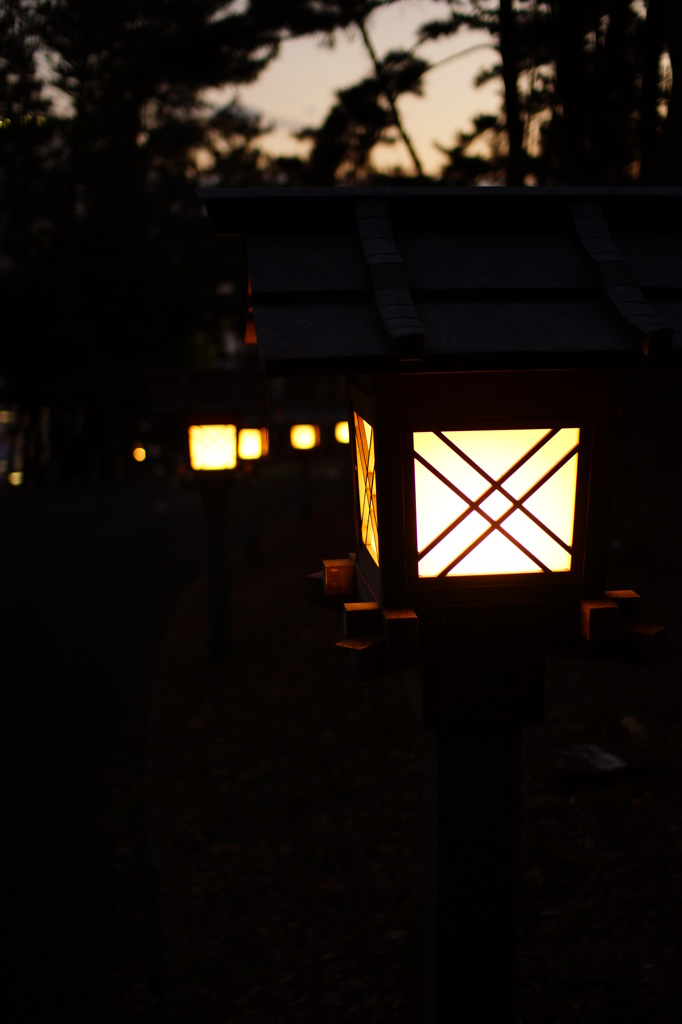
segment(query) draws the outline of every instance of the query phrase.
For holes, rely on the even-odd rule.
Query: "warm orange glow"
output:
[[[418,560],[419,577],[528,573],[545,571],[562,572],[571,569],[578,455],[579,428],[564,428],[554,431],[541,429],[465,431],[421,432],[413,433]]]
[[[296,424],[291,427],[290,432],[290,443],[293,448],[304,450],[311,449],[319,445],[320,439],[320,435],[319,426],[312,424]]]
[[[197,425],[189,427],[189,442],[191,467],[195,470],[211,470],[232,469],[236,467],[237,461],[237,431],[235,425],[226,424],[222,425]]]
[[[13,471],[8,474],[7,479],[9,484],[13,486],[19,486],[23,484],[23,471]]]
[[[135,461],[140,462],[145,461],[146,457],[146,450],[142,447],[136,447],[133,451],[133,457]]]
[[[239,431],[238,438],[238,458],[244,460],[256,460],[267,454],[268,450],[268,430],[259,428],[245,428]]]
[[[354,414],[357,469],[362,542],[377,565],[379,565],[379,554],[377,508],[374,434],[372,426],[358,415]]]
[[[347,421],[340,421],[335,424],[334,435],[337,442],[344,444],[349,444],[349,426]]]

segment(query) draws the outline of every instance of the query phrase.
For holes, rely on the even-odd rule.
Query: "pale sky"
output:
[[[337,32],[332,49],[323,45],[321,36],[285,41],[277,59],[270,64],[254,84],[222,91],[208,90],[207,98],[224,103],[236,98],[241,105],[262,115],[264,123],[275,127],[257,143],[264,151],[278,155],[305,155],[309,145],[294,140],[292,133],[304,127],[319,127],[333,103],[336,90],[354,84],[371,73],[371,62],[358,32]],[[479,89],[473,88],[473,80],[480,69],[495,62],[496,52],[491,48],[481,49],[429,71],[425,77],[424,97],[406,96],[399,100],[399,111],[426,173],[437,173],[445,160],[434,144],[452,148],[458,130],[470,130],[472,116],[481,113],[496,113],[500,104],[500,83],[490,83]],[[391,49],[413,47],[416,30],[423,23],[447,16],[447,4],[433,0],[403,0],[389,8],[377,10],[368,21],[369,36],[380,59]],[[488,33],[459,31],[454,37],[420,46],[417,55],[433,63],[481,43],[490,44]],[[376,148],[373,162],[382,170],[399,166],[412,171],[413,166],[402,140]]]

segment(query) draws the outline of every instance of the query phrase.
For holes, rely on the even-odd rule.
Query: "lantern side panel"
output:
[[[569,572],[572,562],[580,428],[567,427],[553,429],[416,431],[412,433],[419,578]]]
[[[354,419],[357,466],[357,478],[362,542],[375,563],[379,566],[379,552],[375,460],[374,431],[372,426],[355,412]]]

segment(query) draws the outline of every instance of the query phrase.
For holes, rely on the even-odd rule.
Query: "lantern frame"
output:
[[[603,593],[606,530],[609,494],[609,450],[617,402],[617,377],[611,370],[518,370],[510,371],[462,371],[458,373],[401,373],[353,377],[348,384],[357,548],[356,558],[361,596],[386,608],[413,608],[422,620],[437,620],[439,610],[456,610],[462,634],[503,628],[516,629],[530,615],[537,628],[558,637],[574,633],[581,599]],[[420,577],[418,571],[413,432],[420,430],[538,429],[572,427],[580,428],[577,469],[571,567],[561,571],[466,576]],[[362,417],[374,430],[379,560],[377,565],[362,540],[354,413]],[[472,627],[479,609],[480,629]]]

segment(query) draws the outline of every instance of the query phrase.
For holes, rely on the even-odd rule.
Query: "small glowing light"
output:
[[[311,449],[319,445],[320,437],[319,426],[312,424],[296,424],[291,427],[290,432],[290,442],[292,447],[296,449],[303,450]]]
[[[133,457],[137,462],[141,462],[145,461],[146,457],[146,450],[142,447],[136,447],[133,451]]]
[[[235,469],[237,462],[237,430],[235,425],[230,424],[212,425],[194,425],[189,427],[189,442],[191,467],[195,470],[208,470]]]
[[[340,421],[335,424],[334,435],[337,442],[344,444],[349,444],[349,426],[347,421]]]
[[[13,411],[9,409],[0,409],[0,424],[11,424],[14,419]]]
[[[267,454],[268,448],[268,433],[266,429],[256,428],[245,428],[239,431],[238,438],[238,458],[244,460],[256,460]]]
[[[9,473],[7,479],[10,485],[15,486],[20,486],[23,482],[23,472],[19,471],[14,471]]]

